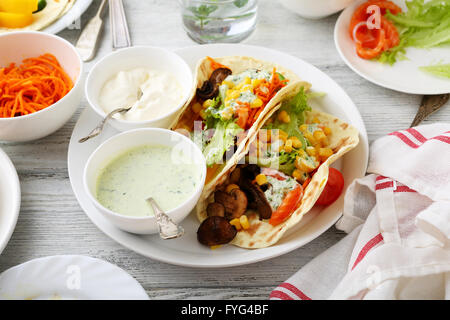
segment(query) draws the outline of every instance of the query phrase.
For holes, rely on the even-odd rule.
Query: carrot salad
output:
[[[11,118],[31,114],[46,108],[63,98],[73,87],[73,82],[60,65],[57,59],[51,54],[47,53],[38,57],[25,59],[21,65],[17,66],[13,63],[6,67],[0,69],[0,118]]]

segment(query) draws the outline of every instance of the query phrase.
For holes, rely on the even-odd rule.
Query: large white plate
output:
[[[306,215],[302,224],[297,226],[278,243],[272,247],[254,250],[248,250],[231,246],[224,246],[216,250],[212,250],[199,244],[196,238],[198,223],[194,213],[182,222],[186,232],[182,238],[168,241],[161,240],[158,235],[144,236],[139,236],[124,232],[111,225],[92,204],[89,200],[83,188],[82,179],[83,168],[88,157],[99,144],[118,132],[111,127],[107,127],[100,137],[79,145],[77,141],[82,137],[86,135],[100,120],[90,108],[86,108],[80,117],[74,129],[69,146],[68,159],[69,176],[75,194],[82,208],[97,227],[112,238],[124,246],[142,255],[161,261],[172,264],[194,267],[226,267],[246,264],[264,260],[284,254],[302,246],[315,238],[324,232],[335,223],[341,214],[343,197],[321,212],[315,209]],[[348,153],[337,165],[342,169],[347,185],[356,178],[364,176],[368,158],[368,142],[365,127],[358,110],[351,100],[338,84],[318,69],[302,60],[280,52],[260,47],[241,45],[218,44],[189,47],[175,51],[193,68],[198,60],[206,56],[245,55],[279,63],[299,74],[303,79],[312,82],[314,90],[328,93],[326,97],[313,106],[333,114],[342,119],[352,124],[359,129],[361,141],[357,148]]]
[[[419,70],[419,66],[426,66],[441,63],[450,63],[450,47],[443,47],[428,49],[408,48],[406,54],[408,60],[398,61],[392,66],[373,61],[360,58],[357,54],[354,42],[350,37],[348,30],[351,17],[357,6],[367,0],[360,0],[345,9],[339,17],[336,23],[334,33],[335,45],[340,55],[347,65],[355,72],[369,81],[383,87],[402,92],[414,94],[441,94],[450,92],[450,80],[444,78],[431,75]],[[406,9],[405,0],[392,0],[404,10]]]
[[[13,232],[16,225],[20,209],[21,197],[20,182],[17,173],[13,164],[4,151],[0,148],[0,254],[6,246]]]
[[[70,10],[57,20],[49,26],[42,30],[41,31],[49,33],[54,34],[58,33],[66,28],[72,24],[76,20],[80,18],[82,14],[86,11],[93,1],[94,0],[76,0],[73,6]]]
[[[61,255],[35,259],[11,268],[3,272],[0,276],[0,299],[29,300],[102,300],[148,300],[149,298],[142,286],[130,275],[118,267],[105,261],[85,256],[73,255]]]

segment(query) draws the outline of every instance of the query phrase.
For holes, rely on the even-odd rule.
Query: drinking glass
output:
[[[181,6],[183,25],[188,35],[195,41],[199,43],[234,42],[239,42],[248,37],[253,31],[255,27],[257,19],[257,0],[179,0]]]

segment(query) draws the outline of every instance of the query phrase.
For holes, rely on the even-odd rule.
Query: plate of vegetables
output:
[[[72,25],[76,28],[80,28],[78,20],[90,5],[93,0],[2,0],[0,3],[0,34],[15,31],[27,30],[36,31],[43,31],[49,33],[55,34]]]
[[[305,61],[281,52],[261,47],[236,44],[216,44],[183,48],[176,51],[194,71],[198,63],[206,57],[214,57],[245,56],[279,64],[312,84],[309,103],[311,109],[331,114],[356,128],[359,133],[359,145],[333,163],[333,167],[342,173],[343,181],[336,175],[328,179],[340,190],[338,195],[327,192],[328,197],[318,201],[325,205],[315,207],[302,217],[301,221],[283,235],[281,239],[272,245],[251,250],[233,245],[224,245],[219,248],[200,243],[198,237],[199,221],[194,211],[181,223],[186,233],[180,239],[163,240],[157,235],[137,235],[122,231],[113,225],[93,206],[84,189],[82,179],[84,167],[88,157],[102,142],[119,132],[108,124],[99,137],[82,144],[78,143],[79,139],[100,121],[92,109],[86,108],[81,115],[73,131],[68,152],[68,166],[71,185],[80,205],[94,224],[107,235],[122,245],[144,256],[171,264],[200,268],[213,268],[237,266],[261,261],[283,255],[304,245],[319,236],[334,224],[342,215],[344,192],[353,180],[365,175],[368,158],[368,141],[365,127],[357,108],[341,87],[324,73]],[[246,221],[239,219],[239,226],[235,220],[232,226],[246,228]],[[250,218],[248,222],[250,227],[254,220]],[[290,113],[290,119],[294,120],[294,114]]]
[[[414,94],[442,94],[450,92],[450,0],[395,0],[391,1],[383,0],[363,0],[354,3],[343,11],[337,21],[334,34],[336,47],[342,58],[351,69],[367,80],[383,87],[402,92]]]

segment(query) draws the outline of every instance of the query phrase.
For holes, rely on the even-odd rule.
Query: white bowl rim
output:
[[[111,137],[99,145],[89,157],[84,168],[83,175],[83,185],[86,192],[91,201],[100,207],[109,214],[113,216],[132,221],[150,221],[156,219],[156,216],[141,217],[129,216],[117,213],[103,206],[92,194],[87,184],[87,170],[92,160],[99,150],[105,145],[111,142],[120,136],[128,135],[138,131],[143,132],[156,131],[165,134],[165,133],[181,137],[183,141],[198,149],[199,153],[201,156],[201,163],[202,169],[200,182],[193,194],[180,205],[164,213],[170,216],[174,211],[179,209],[193,198],[200,192],[201,193],[206,180],[206,160],[198,147],[192,140],[181,134],[175,131],[159,128],[135,128],[137,129],[128,130]],[[116,154],[120,156],[120,153]]]
[[[106,117],[106,112],[99,106],[93,102],[88,92],[89,85],[91,81],[93,75],[98,67],[102,65],[106,59],[125,51],[143,50],[144,49],[155,50],[167,53],[172,56],[177,57],[181,63],[185,65],[191,76],[191,85],[190,89],[187,94],[183,98],[178,107],[168,113],[164,114],[164,115],[154,119],[148,120],[132,121],[113,118],[109,120],[114,121],[122,124],[131,125],[140,125],[151,124],[159,121],[171,116],[172,115],[177,112],[180,112],[185,105],[192,94],[192,90],[194,85],[194,75],[191,69],[184,59],[174,52],[167,49],[161,47],[140,45],[141,46],[134,46],[117,50],[109,53],[102,58],[93,66],[88,75],[86,80],[85,87],[85,93],[86,99],[91,107],[96,113],[102,117]]]
[[[76,49],[70,42],[63,38],[56,35],[51,34],[37,31],[15,31],[7,33],[4,34],[0,34],[0,38],[9,36],[13,36],[19,34],[28,34],[42,36],[52,38],[60,41],[68,45],[75,53],[77,57],[79,62],[80,68],[79,74],[71,90],[62,98],[55,103],[43,109],[27,115],[17,116],[19,117],[4,118],[0,117],[0,122],[15,121],[20,119],[31,118],[43,113],[48,112],[64,102],[69,96],[73,95],[74,89],[78,88],[81,84],[81,80],[83,76],[84,70],[84,66],[83,62],[79,53]]]
[[[0,254],[2,253],[10,239],[14,231],[17,224],[18,218],[20,213],[21,199],[21,194],[20,181],[16,170],[11,160],[5,152],[0,148],[0,158],[3,158],[13,173],[14,179],[12,187],[16,196],[14,207],[14,215],[13,220],[6,233],[3,238],[4,242],[0,242]]]

